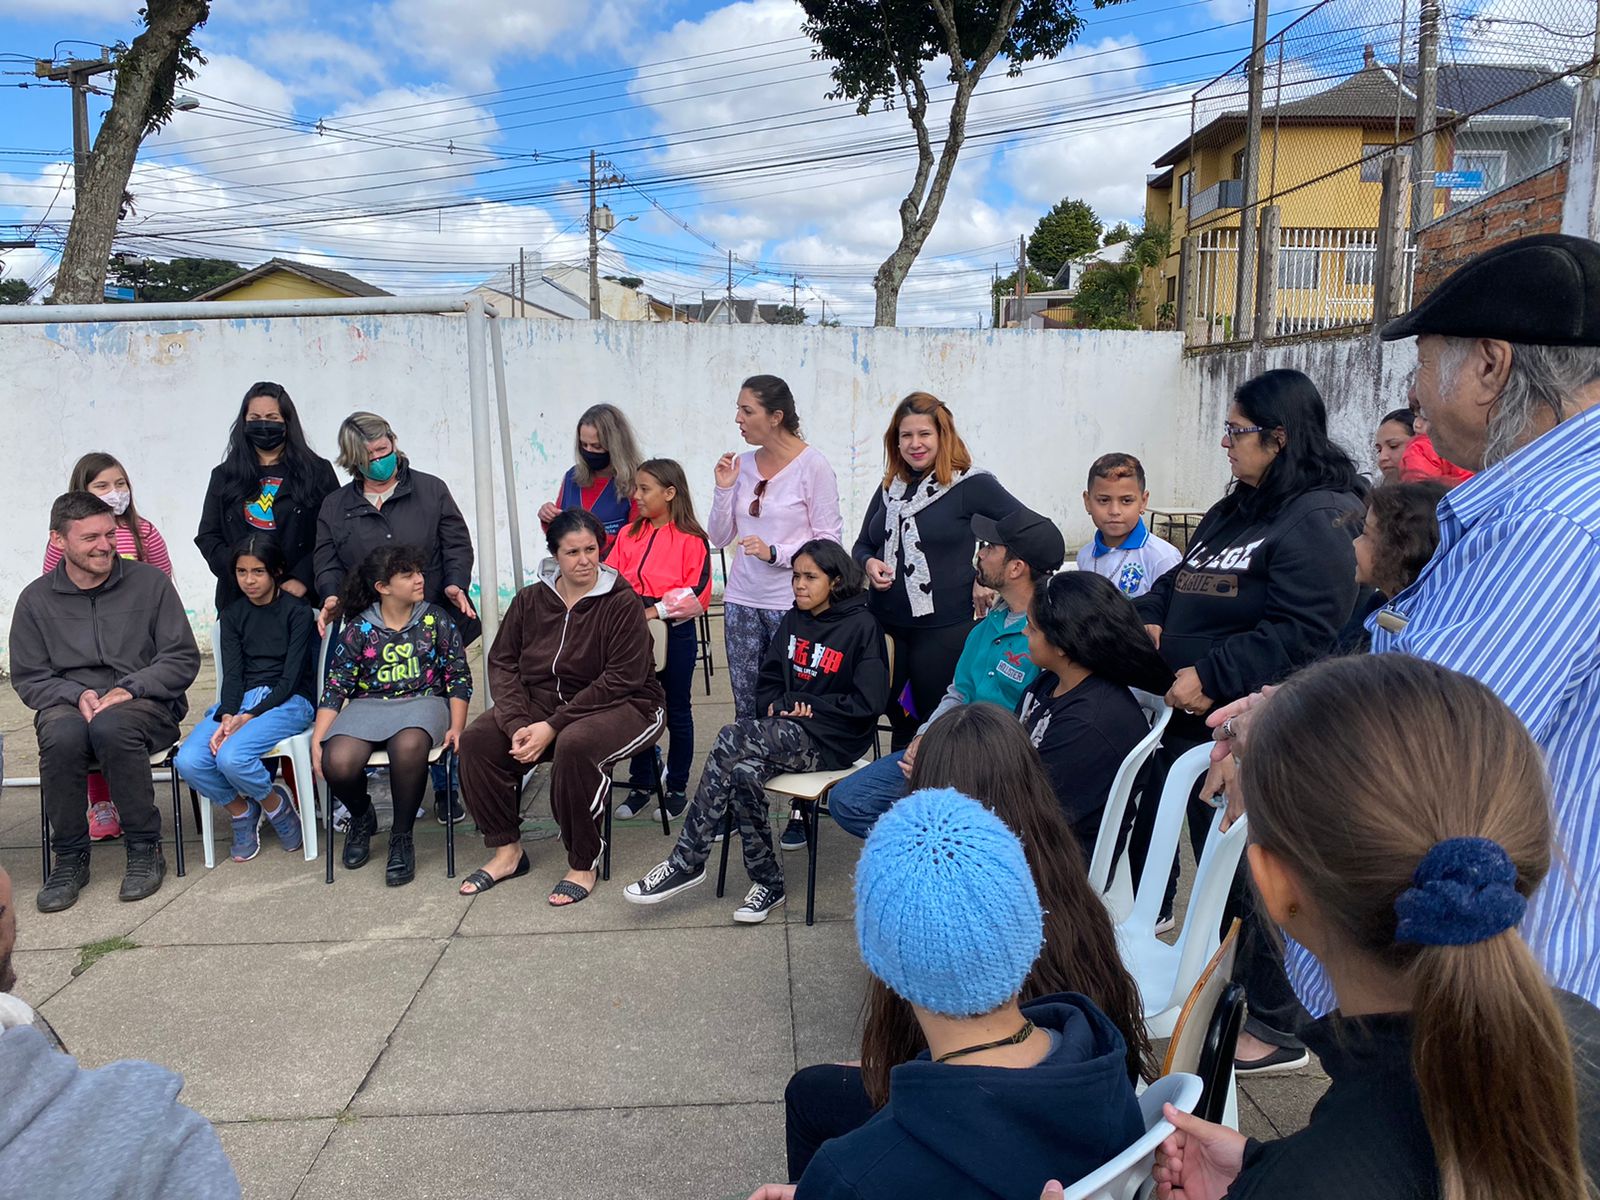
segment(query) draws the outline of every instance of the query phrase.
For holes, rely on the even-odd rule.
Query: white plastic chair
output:
[[[1110,1162],[1091,1174],[1066,1186],[1063,1200],[1131,1200],[1149,1195],[1155,1188],[1151,1175],[1156,1149],[1175,1129],[1163,1116],[1163,1105],[1167,1103],[1186,1113],[1192,1112],[1202,1093],[1202,1082],[1198,1076],[1179,1073],[1165,1076],[1153,1082],[1138,1099],[1146,1130],[1145,1134]]]
[[[1116,927],[1123,961],[1139,986],[1148,1030],[1152,1038],[1170,1037],[1182,1006],[1220,944],[1220,926],[1231,885],[1246,842],[1247,821],[1243,816],[1224,833],[1220,828],[1225,809],[1216,809],[1176,943],[1169,945],[1155,935],[1171,863],[1175,861],[1186,815],[1188,796],[1210,766],[1210,742],[1187,751],[1171,767],[1161,797],[1148,855],[1130,916]]]
[[[282,740],[262,755],[263,759],[287,758],[293,766],[295,801],[300,820],[305,861],[314,861],[318,854],[318,838],[316,812],[316,792],[311,763],[311,732],[309,726],[305,731]],[[215,867],[214,824],[214,805],[202,798],[198,801],[205,866],[210,869]],[[211,638],[217,685],[217,699],[221,696],[223,668],[219,639],[220,621],[212,627]]]
[[[1115,924],[1127,919],[1133,907],[1134,887],[1128,853],[1117,854],[1117,844],[1135,783],[1143,766],[1159,747],[1173,712],[1161,697],[1134,689],[1133,693],[1151,726],[1150,731],[1126,756],[1112,784],[1097,835],[1088,872],[1089,883],[1102,897]]]

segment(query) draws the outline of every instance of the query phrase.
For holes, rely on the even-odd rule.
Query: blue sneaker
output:
[[[242,863],[252,860],[260,851],[259,829],[263,815],[261,806],[253,801],[247,801],[248,808],[244,814],[231,817],[232,831],[232,845],[230,853],[233,861]]]
[[[300,817],[296,811],[288,789],[281,782],[272,786],[268,801],[276,801],[278,806],[275,813],[267,816],[284,851],[296,851],[302,848],[302,834]]]

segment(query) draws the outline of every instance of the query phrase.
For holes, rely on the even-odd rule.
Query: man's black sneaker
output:
[[[755,884],[750,889],[743,903],[734,913],[734,921],[741,923],[763,923],[771,911],[784,903],[786,896],[782,888],[772,888],[765,885]]]
[[[366,864],[370,857],[370,841],[377,828],[376,810],[369,804],[365,812],[358,816],[353,814],[346,835],[342,859],[345,869],[356,869]]]
[[[686,790],[679,790],[675,791],[669,790],[666,794],[666,808],[669,819],[675,819],[681,816],[686,809],[688,802]]]
[[[415,859],[413,835],[408,833],[390,835],[388,860],[386,866],[385,882],[387,886],[402,886],[412,881],[415,876]]]
[[[805,823],[797,812],[792,812],[789,821],[780,838],[780,848],[785,851],[795,851],[805,849],[807,844],[807,831]]]
[[[658,903],[703,882],[708,875],[704,865],[696,874],[682,871],[667,860],[652,868],[644,878],[626,886],[623,893],[625,900],[633,904],[646,905]]]
[[[55,859],[55,865],[44,885],[37,894],[36,904],[39,912],[50,913],[64,911],[75,904],[82,888],[86,886],[90,878],[90,855],[87,850],[79,853],[58,854]]]
[[[127,867],[118,898],[123,901],[138,901],[153,895],[161,886],[165,872],[164,858],[160,845],[152,843],[134,843],[127,846]]]
[[[628,820],[638,817],[656,802],[655,792],[645,789],[631,788],[625,800],[614,808],[613,813],[615,819]]]
[[[436,792],[434,804],[435,817],[439,824],[443,825],[447,823],[447,811],[449,823],[459,823],[465,819],[466,813],[458,795],[452,795],[447,798]]]

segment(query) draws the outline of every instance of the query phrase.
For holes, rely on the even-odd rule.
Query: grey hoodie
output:
[[[121,1061],[93,1070],[80,1068],[72,1056],[55,1051],[36,1028],[20,1026],[0,1032],[0,1200],[230,1200],[241,1195],[236,1176],[209,1121],[176,1101],[183,1080],[173,1072],[145,1061]]]
[[[180,597],[163,572],[145,563],[115,558],[108,581],[92,591],[82,591],[68,578],[64,562],[26,587],[15,604],[10,637],[12,684],[25,705],[36,712],[57,704],[76,705],[84,690],[102,693],[123,686],[135,697],[163,702],[177,721],[187,712],[186,691],[199,673],[200,655]]]

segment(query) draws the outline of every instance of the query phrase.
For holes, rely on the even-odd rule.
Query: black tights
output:
[[[424,796],[429,776],[428,757],[433,745],[431,735],[423,728],[409,727],[396,732],[386,743],[376,743],[346,735],[335,735],[324,742],[322,756],[323,773],[334,796],[346,806],[353,816],[360,816],[371,808],[367,792],[366,767],[372,754],[380,748],[388,752],[393,812],[392,833],[407,834],[412,831],[418,807]]]

